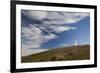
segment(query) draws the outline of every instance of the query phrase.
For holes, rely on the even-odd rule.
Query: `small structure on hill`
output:
[[[77,46],[78,45],[76,40],[75,39],[74,46]]]

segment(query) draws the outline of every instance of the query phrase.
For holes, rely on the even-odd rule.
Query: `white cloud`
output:
[[[31,49],[24,48],[23,50],[22,48],[22,56],[25,56],[38,53],[41,52],[48,51],[50,49],[33,49],[35,50]]]
[[[52,26],[51,29],[55,31],[54,32],[60,33],[65,31],[76,30],[77,28],[76,27],[68,26]]]
[[[44,23],[51,24],[58,24],[56,25],[61,24],[66,24],[66,23],[70,24],[75,23],[79,21],[88,16],[89,16],[89,13],[75,12],[53,12],[49,11],[51,12],[47,11],[36,11],[32,10],[34,11],[30,10],[22,10],[22,13],[28,17],[32,19],[42,20],[46,18],[47,19],[50,21],[44,21]]]
[[[39,48],[41,46],[39,45],[43,43],[41,42],[45,40],[43,39],[42,38],[41,30],[37,28],[32,25],[33,26],[27,27],[22,27],[22,48],[34,48],[32,47],[37,48]]]
[[[79,13],[75,12],[77,13],[72,13],[68,12],[70,13],[64,13],[65,18],[66,16],[65,21],[68,21],[66,22],[70,24],[71,23],[76,23],[81,20],[90,15],[88,14],[90,13],[80,13],[82,12]]]
[[[68,47],[68,44],[61,44],[60,47]]]
[[[50,33],[48,34],[50,35],[44,35],[42,34],[42,30],[41,30],[33,25],[28,26],[30,27],[22,27],[22,48],[32,49],[36,48],[40,48],[41,45],[51,39],[54,39],[58,37],[54,34]]]
[[[24,10],[26,11],[22,10],[22,13],[32,19],[40,20],[44,19],[47,15],[47,12],[43,11],[32,11]]]
[[[50,21],[46,21],[43,23],[50,24],[56,24],[56,25],[60,24],[58,25],[67,24],[65,23],[69,24],[76,23],[86,17],[89,16],[89,13],[81,13],[77,12],[79,13],[75,12],[77,13],[73,12],[74,13],[70,12],[48,12],[48,16],[46,18]]]
[[[50,35],[45,35],[44,38],[48,40],[49,40],[53,39],[58,37],[54,34],[48,34]]]

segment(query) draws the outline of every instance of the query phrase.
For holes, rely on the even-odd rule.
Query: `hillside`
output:
[[[90,58],[90,46],[88,45],[81,45],[77,46],[73,46],[61,48],[58,48],[43,52],[35,54],[28,56],[26,56],[22,57],[21,62],[23,63],[34,62],[38,62],[53,61],[63,61],[67,60],[65,61],[70,60],[85,60]]]

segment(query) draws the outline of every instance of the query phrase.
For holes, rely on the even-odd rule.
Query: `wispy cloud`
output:
[[[34,53],[35,54],[41,52],[48,51],[50,49],[33,49],[35,50],[31,49],[24,48],[23,50],[22,48],[22,56],[25,56],[30,55]]]
[[[60,47],[68,47],[68,44],[64,44],[66,43],[62,44],[61,43]]]
[[[44,19],[47,15],[47,12],[43,11],[42,12],[40,11],[35,11],[25,10],[27,11],[22,10],[22,13],[28,17],[32,19],[40,20]]]
[[[51,33],[48,34],[50,35],[43,35],[43,31],[33,25],[30,25],[30,27],[22,27],[22,49],[23,47],[26,48],[40,48],[41,44],[42,44],[48,41],[48,40],[56,38],[56,35]]]
[[[22,13],[28,17],[32,19],[41,20],[45,19],[48,21],[44,21],[44,23],[51,24],[58,24],[56,25],[61,24],[69,23],[70,24],[75,23],[81,20],[85,17],[89,16],[89,13],[75,12],[54,12],[50,11],[52,12],[46,11],[37,11],[27,10],[23,10]]]
[[[59,33],[66,31],[74,30],[78,29],[76,27],[68,26],[51,26],[51,28],[54,32]]]
[[[24,51],[27,49],[42,49],[41,47],[43,43],[45,43],[52,39],[55,39],[59,37],[57,34],[54,33],[61,33],[65,31],[76,30],[77,28],[73,26],[68,25],[70,24],[77,23],[79,21],[83,19],[89,15],[88,13],[79,13],[63,12],[56,12],[40,11],[36,11],[26,10],[22,10],[22,14],[23,14],[28,18],[32,20],[39,20],[37,21],[41,22],[41,24],[39,23],[35,23],[35,22],[31,24],[27,24],[29,26],[23,26],[23,25],[27,25],[26,24],[22,24],[22,46],[23,51]],[[26,54],[23,52],[22,52],[22,54]]]

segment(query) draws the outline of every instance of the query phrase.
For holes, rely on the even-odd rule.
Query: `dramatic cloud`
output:
[[[67,24],[65,23],[69,24],[76,23],[81,20],[85,17],[89,15],[88,13],[76,13],[66,12],[60,13],[62,12],[49,12],[47,18],[49,21],[48,21],[44,23],[51,24],[55,24],[57,25],[60,24],[58,25]]]
[[[22,11],[23,14],[32,19],[40,20],[45,18],[47,16],[47,12],[43,11],[42,12],[40,11],[31,11],[25,10],[27,11]]]
[[[40,11],[36,11],[26,10],[22,10],[22,14],[27,17],[27,18],[32,20],[34,22],[31,24],[30,25],[28,20],[25,21],[22,17],[22,52],[23,50],[22,55],[29,54],[30,51],[30,55],[32,52],[34,53],[40,51],[38,52],[46,50],[41,48],[42,44],[43,44],[49,41],[50,40],[58,38],[60,36],[56,35],[60,33],[67,31],[74,30],[78,29],[76,27],[68,25],[71,24],[76,23],[81,20],[88,16],[90,14],[86,13],[79,13],[63,12],[56,12]],[[30,50],[33,50],[33,48],[35,52],[34,52]],[[26,22],[27,22],[27,24],[23,23]],[[37,23],[37,22],[41,22],[42,23]],[[29,51],[26,51],[27,50],[29,49]],[[28,26],[23,26],[26,25]],[[34,21],[35,19],[35,23]],[[57,34],[55,34],[56,32]],[[39,50],[36,50],[37,49]]]
[[[48,34],[50,35],[43,35],[41,30],[33,25],[30,25],[30,27],[22,27],[22,48],[26,48],[30,49],[35,48],[40,48],[41,44],[42,44],[48,41],[48,40],[56,38],[56,35],[55,35],[51,33]]]
[[[56,12],[42,11],[35,11],[27,10],[23,10],[22,13],[32,19],[41,20],[45,19],[48,20],[43,23],[50,24],[58,24],[56,25],[61,24],[59,25],[63,24],[68,23],[70,24],[75,23],[81,20],[85,17],[89,15],[89,13],[83,13],[79,12],[81,13],[75,12]]]

